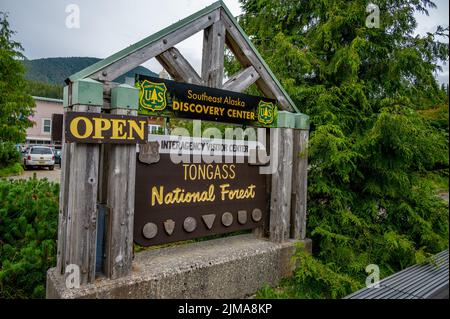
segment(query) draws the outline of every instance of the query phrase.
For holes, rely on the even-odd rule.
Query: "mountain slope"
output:
[[[97,62],[102,59],[90,57],[60,57],[56,58],[47,58],[31,60],[27,60],[23,62],[26,69],[26,73],[25,77],[29,80],[59,85],[64,85],[64,80],[73,74]],[[121,83],[125,83],[125,77],[130,77],[134,78],[135,73],[152,76],[157,76],[157,74],[142,66],[138,66],[138,67],[130,71],[124,75],[116,79],[115,81]]]

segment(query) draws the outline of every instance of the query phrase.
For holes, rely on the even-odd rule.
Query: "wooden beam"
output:
[[[292,181],[293,139],[293,129],[288,128],[270,129],[271,133],[270,136],[271,154],[275,154],[277,158],[275,163],[269,163],[276,166],[276,170],[272,177],[270,213],[270,240],[276,242],[282,242],[289,239],[290,235],[291,192]]]
[[[105,267],[106,275],[110,278],[114,279],[128,275],[131,270],[133,249],[133,233],[134,211],[135,183],[136,157],[136,145],[116,144],[109,145],[108,164],[108,174],[107,205],[110,209],[108,218],[105,248],[106,256]],[[127,115],[137,115],[137,111],[124,109],[113,109],[110,114]]]
[[[99,152],[99,146],[94,144],[71,143],[67,145],[69,154],[66,153],[68,162],[64,165],[70,164],[68,185],[64,188],[65,195],[61,197],[68,199],[64,203],[67,207],[67,221],[65,241],[64,266],[74,264],[80,266],[80,284],[92,283],[95,279],[96,249],[97,221],[97,200],[98,178]],[[75,105],[72,109],[73,112],[87,112],[100,113],[101,106]]]
[[[260,77],[256,82],[258,87],[266,97],[273,98],[277,100],[283,110],[294,112],[294,108],[289,102],[281,90],[272,78],[264,65],[247,42],[244,37],[236,27],[226,13],[222,9],[221,14],[221,20],[224,24],[226,29],[226,43],[228,47],[233,53],[238,61],[240,62],[243,67],[254,66]]]
[[[156,58],[164,68],[170,75],[175,81],[190,83],[200,85],[202,85],[202,80],[195,70],[191,65],[181,54],[176,48],[172,47],[160,54]]]
[[[222,21],[218,20],[211,26],[204,30],[203,48],[202,67],[202,78],[205,85],[214,88],[221,88],[223,83],[224,65],[224,56],[225,34],[225,27]]]
[[[307,199],[307,177],[308,155],[307,151],[309,131],[307,130],[294,130],[293,151],[293,167],[292,190],[292,200],[291,223],[291,238],[301,240],[305,239],[306,233]]]
[[[238,92],[242,92],[255,82],[260,77],[258,73],[253,66],[249,66],[233,75],[223,86],[223,89]]]
[[[204,16],[199,18],[176,30],[164,37],[143,47],[128,55],[123,57],[116,61],[106,66],[90,76],[90,78],[102,81],[111,81],[131,70],[152,58],[162,53],[182,41],[200,31],[210,26],[220,19],[220,14],[219,9],[216,10]]]

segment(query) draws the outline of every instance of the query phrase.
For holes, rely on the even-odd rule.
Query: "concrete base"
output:
[[[95,283],[87,285],[77,289],[66,289],[64,277],[58,274],[55,268],[48,269],[46,295],[49,298],[138,298],[144,299],[155,298],[244,298],[253,294],[265,284],[275,285],[284,277],[291,275],[294,268],[291,258],[296,248],[297,241],[292,240],[281,244],[276,244],[264,239],[256,239],[253,234],[248,234],[189,244],[137,253],[133,265],[133,271],[129,276],[113,280],[105,279],[98,279]],[[305,240],[304,249],[311,251],[311,240]]]

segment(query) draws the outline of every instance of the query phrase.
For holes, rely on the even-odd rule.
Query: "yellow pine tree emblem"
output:
[[[268,125],[273,123],[275,118],[276,112],[275,114],[276,110],[275,105],[271,102],[260,101],[258,105],[258,121],[263,124]]]
[[[145,79],[140,85],[140,106],[146,109],[153,111],[161,111],[165,109],[167,104],[166,100],[166,96],[167,88],[164,83],[157,83],[151,82]]]

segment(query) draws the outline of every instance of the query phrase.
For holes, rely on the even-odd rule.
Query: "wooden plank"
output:
[[[283,128],[281,129],[270,129],[271,133],[270,137],[271,153],[278,157],[275,163],[271,163],[271,165],[276,164],[276,172],[272,176],[271,196],[270,215],[270,240],[276,242],[282,242],[290,238],[290,221],[292,173],[293,137],[293,129]]]
[[[86,144],[70,143],[68,148],[69,152],[68,157],[70,162],[69,173],[70,179],[67,186],[67,201],[63,204],[67,206],[67,226],[65,254],[64,258],[66,267],[69,264],[74,264],[80,266],[80,285],[95,281],[96,240],[97,226],[97,210],[96,206],[97,200],[98,176],[99,150],[99,146],[94,144]],[[99,106],[76,105],[72,107],[74,112],[87,112],[100,113],[101,109]]]
[[[240,62],[243,67],[254,66],[260,77],[256,82],[257,85],[264,95],[268,97],[277,99],[283,110],[294,112],[294,108],[290,104],[280,89],[272,79],[270,75],[262,63],[245,40],[244,36],[239,31],[233,24],[227,14],[223,11],[221,11],[221,20],[224,24],[226,29],[226,43],[228,47],[233,53],[238,61]]]
[[[202,17],[174,31],[161,39],[151,43],[144,47],[114,62],[95,73],[89,77],[102,81],[111,81],[131,70],[152,58],[162,53],[182,41],[200,31],[210,26],[220,19],[219,8],[209,14]]]
[[[70,158],[69,153],[69,149],[68,145],[65,141],[64,134],[62,134],[62,145],[61,172],[60,186],[59,205],[58,223],[57,252],[57,268],[60,274],[64,274],[65,270],[65,265],[64,261],[65,257],[66,233],[67,213],[67,207],[65,204],[67,201],[67,192],[69,177]],[[64,133],[65,125],[63,120],[63,131]],[[68,108],[64,111],[66,112],[70,111]]]
[[[269,232],[269,220],[266,220],[262,225],[256,228],[254,228],[252,232],[256,238],[264,238]],[[270,137],[269,133],[270,131],[265,128],[257,128],[257,141],[263,143],[264,145],[268,145],[269,144],[265,141],[269,141]],[[271,175],[267,173],[266,178],[266,190],[267,198],[270,198],[271,194]],[[262,152],[258,152],[256,160],[256,163],[261,163],[261,165],[263,165],[262,163],[266,163],[260,158],[259,154]],[[265,207],[269,209],[271,208],[269,207]],[[268,205],[266,206],[269,206],[269,202]],[[264,154],[267,155],[269,154]]]
[[[248,68],[243,69],[232,76],[230,78],[223,86],[223,89],[238,92],[242,92],[255,82],[260,77],[253,66],[246,67]]]
[[[191,65],[181,54],[176,48],[172,47],[159,55],[156,58],[175,81],[190,83],[200,85],[202,85],[202,80],[195,70]]]
[[[131,271],[133,248],[133,230],[136,162],[136,145],[127,145],[116,144],[110,145],[108,169],[108,176],[107,205],[110,208],[109,213],[105,247],[106,256],[105,267],[106,275],[113,279],[125,276]],[[137,115],[137,111],[133,111],[124,109],[112,109],[111,114],[128,115]]]
[[[67,236],[67,205],[64,204],[68,202],[67,201],[69,174],[70,160],[69,151],[69,147],[67,143],[65,143],[65,136],[64,132],[65,128],[63,119],[62,139],[61,143],[62,147],[61,157],[61,173],[60,186],[59,203],[57,248],[57,269],[60,274],[65,274],[65,255]],[[70,83],[67,90],[68,94],[67,98],[69,105],[71,105],[72,97],[72,84]],[[64,108],[64,112],[68,112],[72,110],[68,107]]]
[[[223,83],[224,65],[224,56],[225,34],[225,27],[221,20],[215,22],[212,26],[205,29],[204,32],[202,66],[202,78],[205,85],[210,87],[221,88]]]
[[[308,130],[294,130],[293,149],[293,165],[292,188],[292,199],[291,222],[291,238],[303,240],[306,235],[307,198],[307,178],[308,156],[308,152],[307,152],[309,132]]]

